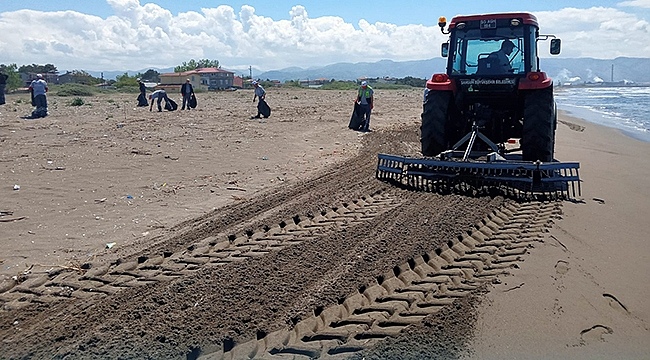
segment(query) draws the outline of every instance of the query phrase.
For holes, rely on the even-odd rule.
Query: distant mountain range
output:
[[[293,67],[263,72],[253,69],[253,77],[264,80],[268,79],[282,81],[316,79],[320,78],[342,80],[353,80],[363,77],[375,78],[380,77],[394,77],[401,78],[409,76],[419,78],[429,78],[433,73],[444,72],[447,60],[439,57],[426,60],[396,62],[391,60],[382,60],[377,62],[345,63],[337,63],[321,67],[305,68]],[[571,58],[541,58],[540,67],[556,81],[578,83],[590,82],[629,81],[639,83],[650,83],[650,58],[632,58],[620,57],[615,59]],[[149,69],[144,69],[136,71],[103,71],[103,79],[113,79],[117,76],[127,73],[131,76],[138,73],[144,73]],[[160,73],[173,72],[173,68],[157,69],[153,68]],[[93,76],[100,77],[102,72],[89,72]]]
[[[390,60],[384,60],[372,63],[339,63],[317,68],[304,69],[295,67],[279,70],[264,72],[255,77],[265,80],[267,79],[285,81],[324,78],[342,80],[353,80],[362,77],[394,77],[401,78],[409,76],[420,78],[429,78],[432,74],[445,71],[446,59],[440,58],[427,59],[429,60],[395,62]],[[630,81],[640,83],[650,83],[650,58],[629,58],[622,57],[608,60],[588,58],[541,58],[540,67],[556,81],[579,83],[588,82]]]

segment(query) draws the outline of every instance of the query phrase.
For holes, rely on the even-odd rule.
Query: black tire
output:
[[[446,130],[448,115],[452,93],[448,91],[428,91],[425,96],[423,107],[423,112],[421,116],[421,146],[423,156],[434,156],[448,149]]]
[[[556,122],[556,113],[552,87],[544,89],[531,91],[526,94],[525,101],[523,126],[521,142],[522,156],[524,161],[536,161],[549,162],[553,160],[554,154],[554,142]]]

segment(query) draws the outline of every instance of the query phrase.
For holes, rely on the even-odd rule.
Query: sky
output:
[[[385,59],[400,61],[429,59],[440,56],[440,44],[446,40],[437,24],[439,16],[445,16],[450,20],[452,16],[500,12],[530,12],[537,16],[542,34],[552,34],[562,39],[562,58],[587,57],[609,60],[618,57],[650,57],[650,0],[543,1],[469,0],[462,1],[416,0],[333,1],[269,0],[234,1],[204,0],[183,1],[179,0],[0,0],[0,64],[53,64],[60,70],[111,71],[137,71],[150,68],[162,69],[176,66],[192,59],[218,60],[224,69],[246,73],[249,66],[262,71],[283,69],[289,67],[318,67],[341,62],[373,62]],[[546,44],[540,43],[540,57],[550,56]]]

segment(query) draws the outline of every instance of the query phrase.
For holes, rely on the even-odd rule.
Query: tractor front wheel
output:
[[[521,142],[522,156],[524,161],[536,161],[549,162],[553,160],[554,154],[554,142],[556,122],[556,113],[552,86],[545,89],[529,91],[525,98],[525,102],[523,126]]]
[[[447,143],[446,130],[448,115],[452,93],[448,91],[433,91],[427,90],[424,97],[423,112],[421,116],[421,146],[423,156],[435,156],[447,149],[448,145]]]

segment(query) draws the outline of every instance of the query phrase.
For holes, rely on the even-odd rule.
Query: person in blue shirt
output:
[[[149,95],[150,103],[150,110],[151,112],[153,107],[154,101],[154,99],[156,99],[157,107],[159,112],[162,112],[161,102],[162,102],[163,98],[167,104],[169,100],[165,90],[160,89],[155,91],[151,94]]]
[[[48,115],[47,110],[48,108],[46,94],[48,90],[48,86],[46,82],[43,78],[43,74],[37,74],[37,78],[30,83],[29,89],[32,94],[33,98],[33,104],[36,108],[31,115],[34,117],[44,117]]]
[[[261,118],[263,115],[265,119],[269,116],[265,114],[264,113],[263,108],[268,106],[265,102],[266,91],[265,90],[257,81],[253,81],[252,84],[255,88],[253,101],[254,103],[257,97],[259,99],[257,107],[257,115],[250,118]]]

